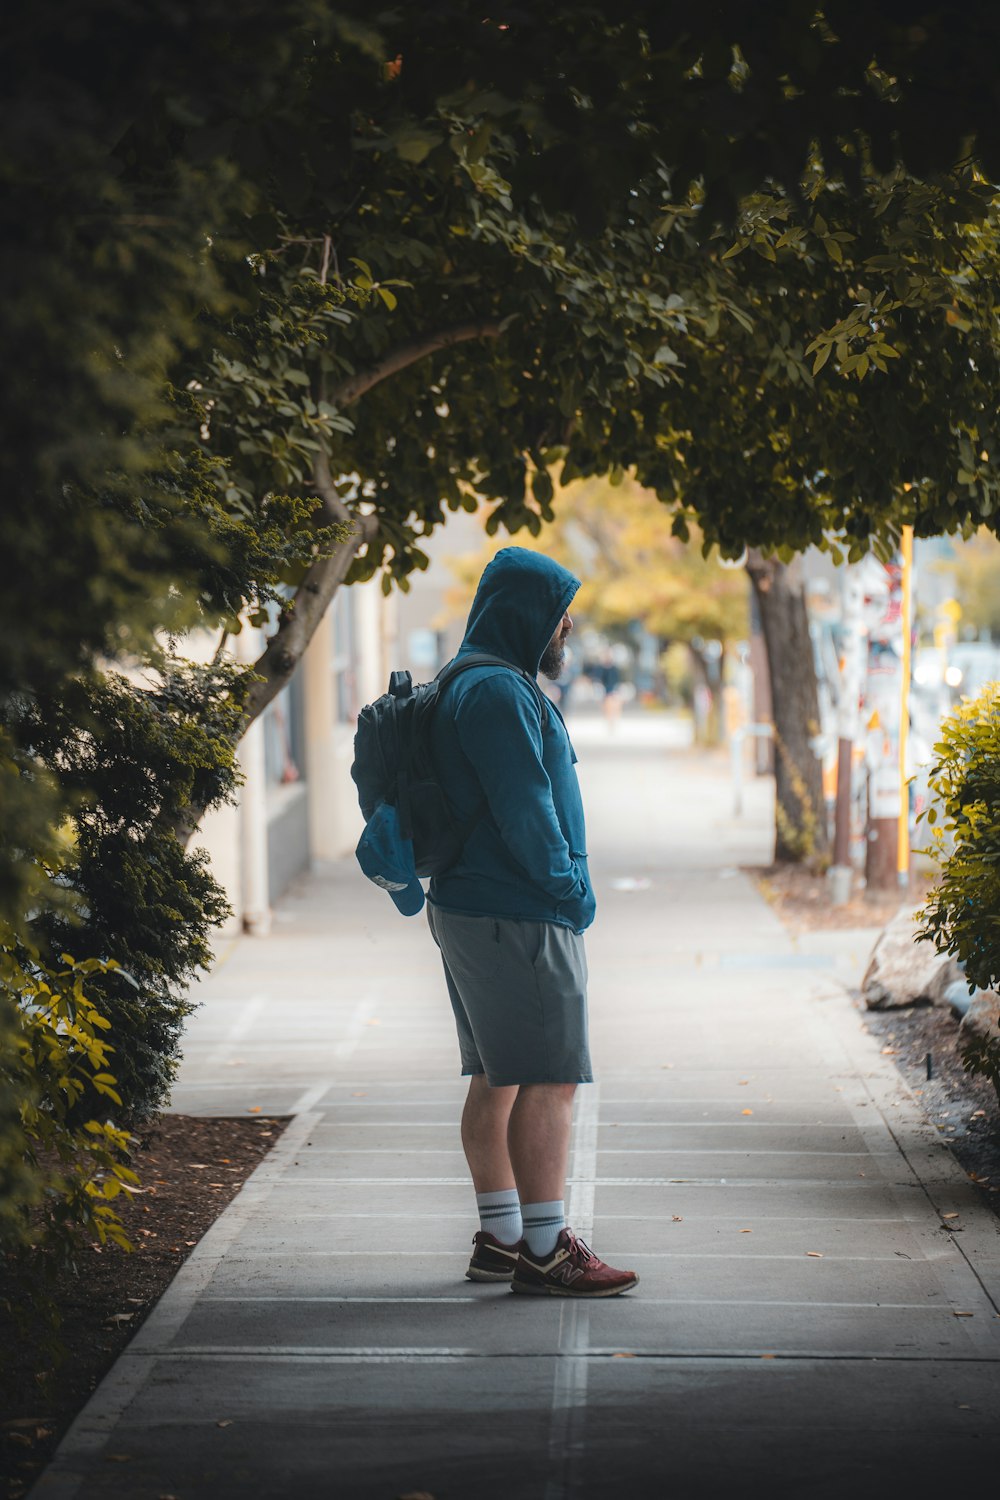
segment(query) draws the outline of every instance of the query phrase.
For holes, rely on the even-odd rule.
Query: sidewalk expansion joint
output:
[[[586,1351],[560,1350],[539,1351],[431,1348],[318,1348],[268,1345],[207,1348],[200,1346],[183,1347],[160,1352],[127,1350],[120,1358],[152,1364],[158,1361],[281,1362],[413,1362],[439,1360],[490,1360],[600,1362],[623,1358],[650,1361],[730,1361],[751,1362],[771,1360],[853,1363],[884,1363],[1000,1366],[1000,1355],[907,1353],[810,1350],[800,1351],[776,1350],[627,1350],[617,1346],[589,1347]]]

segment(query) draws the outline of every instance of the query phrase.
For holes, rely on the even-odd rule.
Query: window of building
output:
[[[290,785],[305,779],[304,706],[303,682],[301,673],[296,673],[290,682],[266,709],[263,718],[265,757],[265,773],[268,786]]]
[[[350,590],[342,587],[337,591],[330,613],[330,626],[333,638],[332,669],[334,680],[334,712],[337,723],[352,725],[356,722],[360,706],[358,701],[356,663],[356,630]]]

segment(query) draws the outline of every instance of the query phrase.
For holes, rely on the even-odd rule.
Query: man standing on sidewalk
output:
[[[433,761],[457,819],[473,825],[458,863],[430,883],[427,918],[441,953],[458,1031],[463,1074],[471,1076],[461,1135],[482,1218],[467,1276],[474,1280],[509,1281],[515,1292],[578,1297],[615,1295],[636,1286],[637,1275],[605,1265],[565,1224],[564,1200],[575,1088],[592,1080],[587,1037],[585,931],[595,911],[587,863],[582,806],[570,739],[558,708],[545,700],[534,680],[537,671],[558,678],[572,622],[567,611],[580,581],[550,558],[513,546],[497,553],[480,580],[459,654],[492,653],[522,671],[491,664],[470,668],[450,682],[432,728]]]

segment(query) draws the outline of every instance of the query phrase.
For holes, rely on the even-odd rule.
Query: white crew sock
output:
[[[482,1230],[491,1234],[503,1244],[508,1246],[518,1243],[522,1236],[522,1220],[521,1209],[517,1189],[512,1189],[476,1195]]]
[[[565,1226],[564,1200],[522,1205],[523,1234],[532,1255],[542,1257],[550,1255],[554,1251],[559,1234]]]

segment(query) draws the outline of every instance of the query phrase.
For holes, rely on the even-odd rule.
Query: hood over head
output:
[[[487,652],[501,657],[533,674],[537,673],[541,658],[561,619],[580,587],[580,580],[551,558],[524,548],[508,547],[499,551],[485,569],[479,583],[469,616],[461,650]]]

